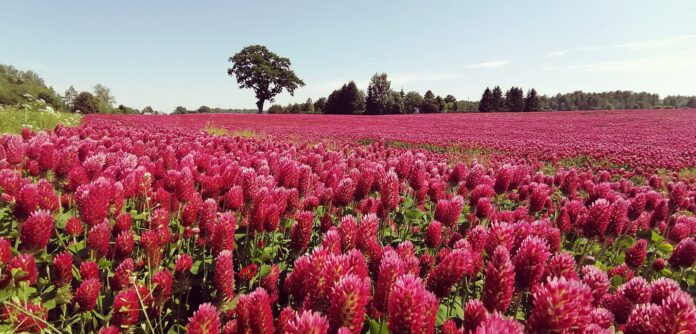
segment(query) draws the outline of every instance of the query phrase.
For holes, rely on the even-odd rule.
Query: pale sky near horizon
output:
[[[291,60],[293,69],[307,85],[297,90],[294,97],[284,92],[276,98],[276,103],[300,102],[325,96],[348,80],[354,80],[363,91],[373,73],[387,72],[395,90],[426,92],[429,88],[437,95],[453,94],[460,100],[478,100],[485,86],[499,85],[504,89],[512,85],[536,89],[544,95],[574,91],[634,90],[668,94],[696,95],[696,1],[481,1],[474,3],[467,1],[211,1],[52,1],[24,0],[4,2],[0,8],[1,63],[36,72],[61,94],[71,85],[80,90],[90,90],[98,82],[110,88],[118,103],[139,108],[150,105],[157,110],[171,112],[178,104],[194,110],[201,105],[216,107],[256,108],[253,91],[238,89],[235,80],[226,74],[229,57],[247,45],[260,44]]]

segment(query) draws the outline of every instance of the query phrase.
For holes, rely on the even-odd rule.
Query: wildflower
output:
[[[506,248],[498,246],[488,263],[486,269],[484,285],[481,300],[486,307],[491,312],[496,311],[505,312],[510,305],[514,291],[515,274],[513,265],[509,258],[509,254]]]
[[[234,299],[234,277],[233,260],[234,260],[232,252],[228,250],[223,250],[217,257],[215,263],[215,276],[214,276],[216,288],[222,298],[230,300]]]
[[[189,318],[189,322],[186,327],[187,334],[215,334],[220,333],[221,327],[220,318],[216,308],[211,303],[205,303],[200,305],[197,311]]]
[[[81,285],[77,289],[74,296],[74,301],[79,307],[80,311],[89,311],[93,310],[96,305],[97,299],[99,295],[101,287],[101,284],[98,278],[90,278],[82,281]]]
[[[394,284],[389,297],[387,316],[388,327],[391,333],[432,333],[434,329],[436,315],[438,306],[438,302],[437,298],[426,290],[421,280],[409,274],[398,278]]]
[[[20,238],[23,249],[31,250],[35,251],[46,247],[52,234],[54,225],[52,217],[48,211],[40,210],[32,213],[26,221],[21,226]]]
[[[529,316],[528,324],[529,328],[532,332],[547,332],[560,333],[566,331],[579,331],[589,324],[592,307],[592,297],[590,287],[579,281],[566,280],[565,278],[554,278],[545,283],[540,285],[538,290],[533,294],[533,308]]]

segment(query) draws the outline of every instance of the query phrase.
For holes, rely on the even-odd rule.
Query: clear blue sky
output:
[[[429,88],[439,95],[453,94],[460,99],[477,100],[486,85],[533,87],[546,94],[576,90],[597,91],[624,89],[693,95],[696,91],[696,1],[470,1],[75,1],[4,1],[0,7],[1,63],[36,71],[61,94],[71,84],[79,90],[90,90],[97,82],[109,87],[119,103],[138,108],[151,105],[158,110],[170,112],[179,104],[194,110],[199,105],[255,108],[253,91],[238,89],[235,80],[227,75],[228,57],[249,44],[262,44],[280,55],[291,59],[294,70],[307,84],[292,97],[285,93],[277,97],[277,102],[286,103],[325,96],[348,80],[355,80],[363,90],[374,72],[388,72],[394,89],[415,90],[422,94]]]

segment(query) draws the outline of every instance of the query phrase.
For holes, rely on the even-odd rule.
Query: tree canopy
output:
[[[294,95],[294,92],[297,88],[305,85],[290,68],[291,63],[288,58],[281,57],[270,51],[265,46],[259,45],[253,45],[246,47],[228,59],[233,63],[233,67],[228,69],[228,75],[236,77],[238,83],[240,88],[250,88],[254,90],[257,101],[257,107],[260,114],[263,110],[263,104],[267,101],[273,102],[275,96],[286,90],[290,95]]]

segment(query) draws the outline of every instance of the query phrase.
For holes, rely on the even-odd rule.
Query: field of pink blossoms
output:
[[[227,334],[416,333],[597,333],[696,333],[696,179],[696,110],[656,110],[560,113],[422,115],[370,117],[282,115],[87,116],[80,127],[0,136],[0,333],[223,333]],[[212,129],[227,129],[227,135],[212,135]]]

